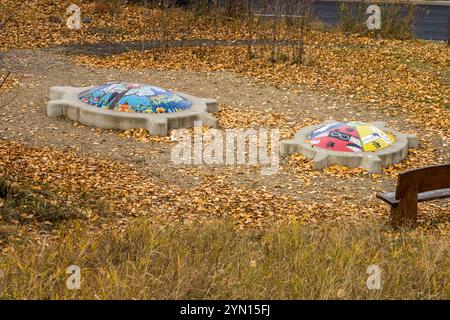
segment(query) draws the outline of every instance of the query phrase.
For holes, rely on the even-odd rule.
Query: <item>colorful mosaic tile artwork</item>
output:
[[[191,108],[191,102],[172,92],[158,87],[143,84],[133,83],[108,83],[103,85],[97,86],[83,92],[79,96],[80,100],[88,104],[104,109],[127,112],[150,113],[171,113],[185,110]]]
[[[370,152],[377,151],[392,145],[396,138],[391,133],[381,130],[373,125],[361,122],[333,122],[325,125],[313,131],[308,138],[308,142],[315,147],[333,151],[348,152]]]

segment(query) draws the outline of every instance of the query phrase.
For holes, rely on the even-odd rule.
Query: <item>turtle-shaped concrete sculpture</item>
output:
[[[417,147],[418,143],[416,136],[408,134],[403,134],[387,127],[384,122],[377,122],[367,123],[355,121],[349,122],[338,122],[333,120],[329,120],[321,124],[307,127],[297,132],[292,140],[281,141],[281,153],[284,155],[295,153],[300,153],[309,159],[313,159],[314,167],[320,169],[332,164],[344,165],[350,167],[362,167],[373,173],[380,172],[382,167],[402,161],[407,156],[408,148]]]
[[[146,128],[150,134],[163,136],[168,134],[168,129],[189,128],[194,126],[194,121],[200,121],[207,126],[216,127],[217,119],[208,113],[218,111],[218,104],[216,100],[210,99],[197,98],[184,93],[174,92],[150,85],[136,83],[115,82],[93,87],[51,87],[50,92],[50,99],[47,110],[48,116],[55,117],[66,115],[73,120],[91,126],[108,129],[119,129],[126,130],[134,128]]]

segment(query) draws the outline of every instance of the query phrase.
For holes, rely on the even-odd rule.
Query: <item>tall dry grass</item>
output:
[[[4,299],[224,299],[444,299],[450,298],[450,280],[449,239],[410,231],[391,233],[379,226],[379,222],[372,222],[364,225],[311,227],[295,222],[264,232],[239,232],[226,222],[216,221],[207,225],[171,227],[156,226],[150,222],[143,222],[122,234],[104,233],[91,238],[78,227],[61,233],[59,241],[47,247],[27,244],[16,247],[14,251],[0,256],[0,269],[3,273],[0,283],[0,297]],[[81,268],[81,290],[68,290],[66,286],[66,268],[73,263]],[[370,290],[366,287],[367,267],[377,263],[381,269],[382,289]]]

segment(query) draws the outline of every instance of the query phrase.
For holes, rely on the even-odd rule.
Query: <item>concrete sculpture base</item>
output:
[[[310,134],[317,129],[325,125],[335,122],[333,119],[317,125],[309,126],[297,132],[292,140],[286,140],[281,142],[281,155],[287,155],[295,153],[300,153],[309,159],[313,159],[314,169],[321,169],[330,165],[334,164],[351,167],[362,167],[371,173],[376,173],[380,172],[382,167],[402,161],[407,156],[408,148],[414,148],[418,147],[418,141],[415,135],[403,134],[394,130],[387,128],[385,122],[373,122],[369,124],[395,136],[395,141],[390,145],[377,151],[365,152],[345,152],[328,150],[320,148],[311,144],[308,139]]]
[[[67,116],[72,120],[79,122],[85,125],[106,129],[114,129],[127,130],[135,128],[144,128],[148,130],[150,135],[167,136],[170,129],[186,128],[190,128],[194,126],[194,121],[202,121],[203,125],[213,127],[217,127],[217,119],[208,113],[214,112],[218,112],[218,104],[216,100],[199,98],[183,93],[175,93],[193,103],[190,108],[179,112],[167,113],[147,113],[125,112],[104,109],[95,107],[84,102],[79,99],[79,94],[91,88],[92,87],[81,87],[58,86],[50,88],[50,100],[47,107],[47,114],[51,117]]]

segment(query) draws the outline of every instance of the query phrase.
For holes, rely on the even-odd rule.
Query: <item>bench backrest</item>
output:
[[[409,187],[417,185],[417,192],[420,193],[434,190],[450,188],[450,164],[445,165],[439,165],[416,169],[406,171],[406,172],[399,174],[397,182],[397,185],[395,197],[397,200],[402,199]]]

